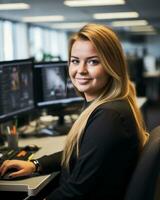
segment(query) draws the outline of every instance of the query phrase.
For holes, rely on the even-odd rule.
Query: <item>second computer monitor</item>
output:
[[[33,64],[32,59],[27,59],[25,60],[17,60],[0,62],[0,121],[4,121],[12,118],[16,116],[29,111],[33,109],[34,107],[33,76]]]

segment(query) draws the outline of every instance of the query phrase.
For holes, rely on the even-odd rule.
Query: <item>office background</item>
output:
[[[70,35],[87,23],[100,23],[108,25],[116,31],[120,38],[126,55],[129,68],[129,74],[136,87],[138,97],[146,97],[146,101],[141,107],[147,127],[149,131],[160,124],[160,53],[159,49],[160,45],[160,0],[114,0],[80,0],[5,0],[0,0],[0,61],[13,61],[17,59],[21,59],[34,58],[36,62],[43,61],[67,61],[67,55],[68,39]],[[22,122],[26,123],[28,127],[24,129],[19,128],[20,133],[26,133],[18,136],[23,136],[20,140],[19,146],[31,144],[33,143],[43,147],[38,153],[37,157],[50,152],[62,149],[64,142],[53,136],[49,144],[47,138],[34,137],[34,140],[31,135],[37,128],[37,122],[42,129],[46,126],[51,127],[53,133],[54,126],[58,120],[54,118],[49,119],[50,115],[46,118],[42,118],[45,116],[40,116],[37,121],[31,118],[27,116],[27,123],[22,117]],[[58,107],[57,105],[49,108],[50,114],[57,113],[56,107],[63,112],[69,115],[78,108],[68,103],[64,106]],[[9,190],[17,191],[17,186],[11,182],[7,182],[6,186],[2,183],[0,189],[8,192],[7,184],[11,186]],[[69,127],[78,116],[73,116],[69,118],[64,119],[69,122]],[[57,126],[59,133],[66,133],[67,125],[64,130]],[[41,75],[41,67],[37,67],[37,74]],[[59,116],[61,120],[59,120],[61,125],[63,124],[63,116]],[[31,188],[30,193],[38,192]],[[4,129],[1,126],[0,134],[2,134]],[[55,123],[50,125],[50,120]],[[22,188],[18,186],[19,192]],[[41,151],[45,149],[49,152]],[[40,112],[42,115],[47,113]],[[53,149],[47,148],[52,146]],[[54,74],[58,74],[56,70]],[[50,174],[48,179],[50,179]],[[41,179],[42,177],[37,177]]]
[[[70,34],[77,30],[85,24],[90,22],[106,24],[112,27],[118,34],[122,42],[123,47],[125,51],[129,65],[129,69],[130,75],[136,85],[137,92],[139,96],[147,96],[149,103],[145,110],[145,119],[148,125],[149,129],[151,129],[159,123],[160,112],[159,99],[159,76],[154,77],[151,81],[143,77],[143,70],[141,70],[142,64],[139,59],[143,62],[145,51],[150,56],[150,60],[146,62],[151,64],[145,68],[146,71],[158,73],[157,72],[160,68],[160,53],[159,49],[160,43],[160,13],[159,15],[160,4],[159,0],[128,0],[124,1],[122,0],[116,1],[117,5],[107,5],[106,2],[111,4],[115,1],[100,1],[91,0],[91,5],[83,5],[83,3],[88,1],[77,1],[82,5],[77,5],[75,0],[62,0],[31,0],[33,1],[26,0],[20,1],[12,0],[4,0],[0,2],[0,61],[19,59],[23,59],[33,57],[38,61],[42,61],[67,60],[67,53],[68,39]],[[3,7],[9,3],[20,3],[15,5],[15,7]],[[153,87],[147,87],[154,82]]]

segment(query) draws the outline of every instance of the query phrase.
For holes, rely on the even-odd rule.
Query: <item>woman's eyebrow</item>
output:
[[[73,56],[70,57],[73,58],[79,59],[79,57]]]
[[[98,56],[89,56],[91,57],[87,57],[87,59],[98,58]]]

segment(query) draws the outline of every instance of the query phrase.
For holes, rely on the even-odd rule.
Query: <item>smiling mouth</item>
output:
[[[87,78],[76,78],[77,82],[80,84],[85,84],[92,80],[93,79]]]

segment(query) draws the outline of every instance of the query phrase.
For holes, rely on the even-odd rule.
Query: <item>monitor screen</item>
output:
[[[28,59],[24,60],[17,60],[0,62],[0,121],[2,120],[6,120],[17,115],[33,109],[34,107],[33,85],[33,64],[32,59]]]
[[[63,103],[64,99],[68,98],[67,97],[66,82],[67,81],[66,77],[67,67],[66,62],[46,62],[42,63],[35,63],[34,66],[34,72],[35,88],[36,100],[37,106],[47,106],[59,103]]]

